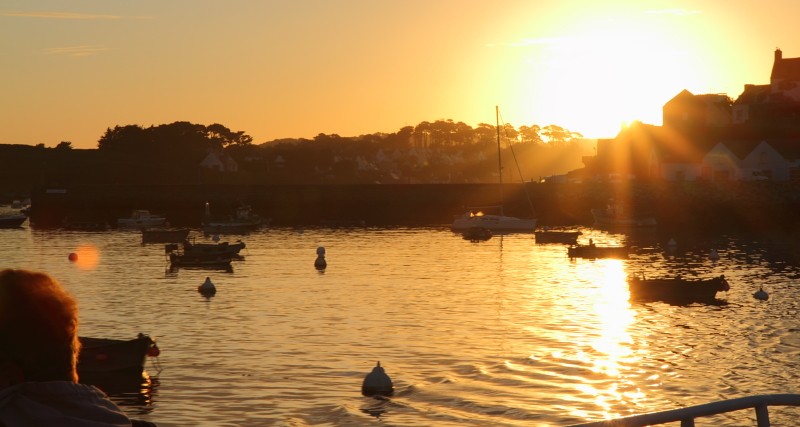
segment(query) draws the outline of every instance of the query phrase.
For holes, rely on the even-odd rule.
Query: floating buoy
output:
[[[713,261],[716,261],[720,259],[720,257],[716,249],[712,249],[710,255],[709,254],[709,259]]]
[[[215,295],[216,291],[215,285],[212,283],[209,277],[207,277],[204,282],[204,283],[199,286],[198,287],[198,292],[202,294],[204,296],[211,296]]]
[[[160,350],[154,343],[147,351],[147,355],[150,357],[158,357],[160,354]]]
[[[217,242],[221,241],[220,240],[220,236],[218,234],[214,234],[212,237],[212,241]]]
[[[392,381],[381,366],[378,360],[376,367],[374,367],[370,373],[366,375],[362,384],[362,395],[369,397],[378,396],[392,396],[394,391]]]
[[[68,255],[68,259],[73,262],[76,261],[77,261],[78,258],[77,253],[73,252]]]
[[[317,256],[316,261],[315,259],[314,265],[316,269],[321,270],[326,268],[327,264],[325,257],[325,248],[321,246],[316,249]]]
[[[764,301],[768,300],[769,296],[766,291],[765,292],[761,286],[758,291],[756,291],[753,295],[754,298],[758,300]]]

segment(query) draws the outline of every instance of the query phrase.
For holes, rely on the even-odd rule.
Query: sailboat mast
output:
[[[500,215],[504,215],[504,208],[503,185],[502,174],[503,170],[502,165],[501,146],[500,141],[501,141],[500,136],[499,107],[500,106],[496,106],[496,127],[497,139],[498,161],[499,182],[500,194]]]

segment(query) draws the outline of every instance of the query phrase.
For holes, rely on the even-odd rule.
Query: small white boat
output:
[[[483,211],[485,208],[474,208],[469,210],[463,214],[455,217],[451,227],[452,230],[460,232],[474,228],[480,228],[487,229],[493,232],[534,232],[536,227],[537,219],[525,219],[499,214],[488,214]]]
[[[119,227],[140,228],[144,227],[161,226],[165,225],[167,219],[163,216],[154,214],[147,210],[132,210],[130,217],[121,218],[117,219],[117,224]]]

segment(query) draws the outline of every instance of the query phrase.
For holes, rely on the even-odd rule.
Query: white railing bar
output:
[[[800,406],[800,394],[771,394],[769,395],[756,395],[719,401],[676,409],[629,416],[608,420],[577,424],[569,427],[640,427],[681,421],[681,427],[693,427],[695,418],[714,415],[751,408],[755,409],[758,427],[770,427],[768,406]]]

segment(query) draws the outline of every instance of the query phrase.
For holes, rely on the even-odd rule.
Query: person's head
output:
[[[78,339],[78,308],[75,299],[54,279],[45,273],[23,270],[5,269],[0,271],[0,378],[0,387],[22,381],[55,381],[60,380],[77,382],[78,378],[76,369],[77,357],[80,347]],[[16,373],[9,373],[12,369]]]

